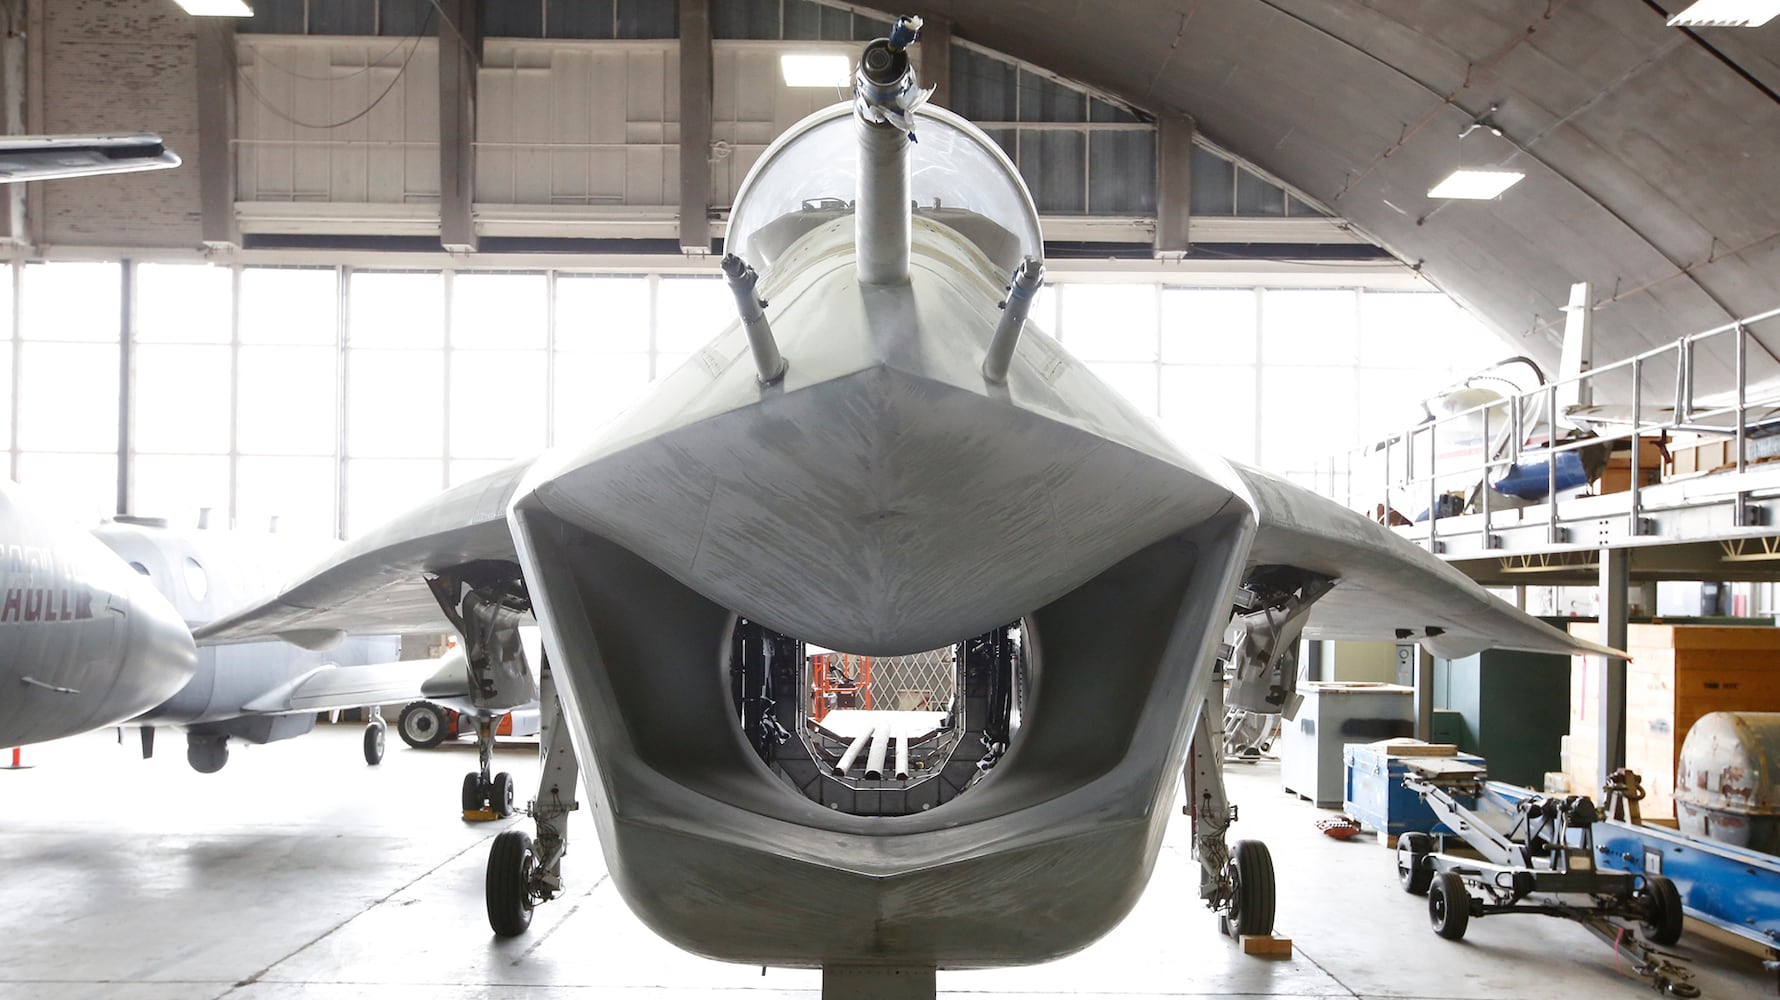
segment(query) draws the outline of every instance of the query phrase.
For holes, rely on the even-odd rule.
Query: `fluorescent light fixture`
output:
[[[1759,27],[1780,15],[1780,0],[1699,0],[1668,20],[1668,26]]]
[[[1488,169],[1462,169],[1455,171],[1427,192],[1430,198],[1486,200],[1495,198],[1524,178],[1524,174],[1516,171]]]
[[[781,67],[784,81],[787,87],[850,87],[854,64],[848,56],[839,54],[781,54]]]
[[[188,15],[196,16],[239,17],[253,17],[253,12],[243,0],[175,0]]]

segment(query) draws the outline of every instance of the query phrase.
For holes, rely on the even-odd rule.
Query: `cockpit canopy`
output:
[[[789,246],[809,230],[853,211],[858,171],[858,141],[851,103],[841,103],[816,112],[794,126],[768,148],[750,171],[735,199],[725,246],[765,276]],[[1005,276],[1026,256],[1043,257],[1042,237],[1034,204],[1016,168],[987,135],[964,119],[941,108],[923,104],[916,112],[916,141],[910,148],[910,191],[916,214],[949,225],[980,248]]]

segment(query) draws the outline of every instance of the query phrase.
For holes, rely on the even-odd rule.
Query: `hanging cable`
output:
[[[404,77],[412,60],[433,20],[436,8],[429,5],[427,13],[412,39],[408,52],[389,83],[365,108],[350,116],[337,122],[323,124],[303,121],[284,111],[269,101],[259,90],[248,73],[239,63],[231,49],[230,56],[237,75],[256,102],[275,117],[295,126],[312,129],[325,130],[340,128],[362,119],[383,102]]]

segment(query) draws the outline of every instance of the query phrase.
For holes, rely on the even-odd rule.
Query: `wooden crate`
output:
[[[1735,465],[1735,436],[1723,435],[1699,435],[1673,441],[1668,447],[1672,458],[1665,466],[1665,480],[1686,478],[1709,473]]]
[[[1700,717],[1714,711],[1780,711],[1780,627],[1635,624],[1628,627],[1627,650],[1633,658],[1627,668],[1626,721],[1627,765],[1641,775],[1649,795],[1642,804],[1645,817],[1674,818],[1674,775],[1685,734]],[[1575,657],[1572,666],[1569,752],[1565,769],[1578,793],[1599,797],[1597,691],[1604,663],[1597,657]],[[1598,640],[1598,624],[1571,625],[1572,635]]]

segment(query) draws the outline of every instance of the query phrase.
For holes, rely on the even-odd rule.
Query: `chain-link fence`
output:
[[[948,647],[906,656],[874,658],[872,673],[872,706],[878,709],[902,711],[945,711],[950,704],[957,687],[957,646]]]

